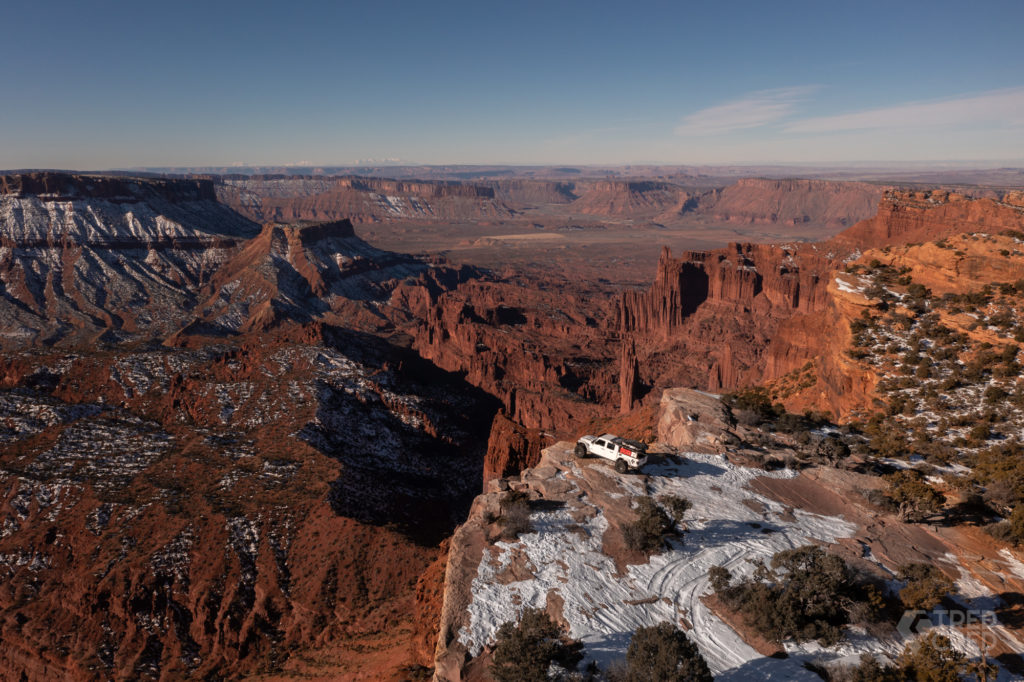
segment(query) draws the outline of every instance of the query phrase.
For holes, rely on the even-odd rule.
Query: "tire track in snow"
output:
[[[502,571],[485,557],[472,584],[473,599],[469,607],[470,626],[459,632],[459,638],[475,656],[502,622],[517,619],[523,607],[544,607],[548,592],[556,589],[564,601],[563,615],[570,625],[571,635],[584,641],[587,658],[605,666],[622,656],[635,629],[665,621],[677,622],[684,613],[693,626],[689,634],[719,679],[754,677],[769,679],[818,679],[795,658],[788,661],[764,658],[699,600],[711,591],[706,572],[714,565],[724,565],[737,577],[753,573],[752,560],[768,560],[776,552],[816,541],[830,542],[853,533],[856,527],[840,518],[797,513],[794,521],[781,520],[782,505],[745,488],[745,484],[757,476],[794,477],[795,472],[767,472],[737,467],[718,455],[688,454],[688,465],[651,467],[647,480],[648,493],[655,497],[665,494],[682,496],[693,502],[683,543],[653,558],[646,564],[629,566],[625,576],[616,577],[615,563],[602,552],[602,535],[609,526],[602,509],[593,503],[593,494],[570,499],[571,508],[591,507],[594,515],[578,525],[568,510],[533,513],[534,526],[544,532],[522,535],[517,543],[497,543],[500,549],[519,544],[537,570],[533,579],[503,584],[496,577]],[[548,456],[583,487],[589,487],[588,476],[610,477],[610,472],[575,464],[570,453],[552,452]],[[624,501],[642,492],[636,478],[622,477],[615,479]],[[755,511],[742,503],[752,499],[764,505],[766,512]],[[615,492],[605,498],[619,499]]]

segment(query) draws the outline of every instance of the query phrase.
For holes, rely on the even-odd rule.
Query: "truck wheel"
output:
[[[583,458],[587,456],[588,452],[586,445],[582,443],[577,443],[574,450],[575,456],[579,458]]]
[[[618,473],[623,474],[627,472],[628,468],[626,461],[622,459],[618,459],[615,463],[615,469]]]

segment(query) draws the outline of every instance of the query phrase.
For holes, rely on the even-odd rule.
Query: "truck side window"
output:
[[[607,443],[602,440],[598,440],[595,442],[595,446],[602,447],[607,447]]]

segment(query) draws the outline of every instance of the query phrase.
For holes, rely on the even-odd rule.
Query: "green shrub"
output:
[[[1019,442],[1009,442],[996,445],[977,452],[969,460],[974,481],[985,488],[985,499],[998,509],[1006,511],[1024,501],[1024,449]]]
[[[929,298],[932,292],[924,286],[918,283],[908,285],[907,294],[914,298]]]
[[[945,497],[925,482],[921,473],[913,470],[902,470],[885,477],[890,485],[887,495],[898,509],[898,514],[901,520],[915,522],[923,521],[927,517],[940,511],[945,501]]]
[[[773,404],[767,390],[763,387],[755,387],[726,394],[722,397],[723,402],[732,409],[752,412],[762,419],[773,419],[779,412]]]
[[[676,525],[682,524],[685,513],[693,507],[692,503],[685,498],[672,495],[663,495],[657,499],[668,511]]]
[[[859,604],[858,619],[876,612],[877,591],[871,592],[857,582],[851,570],[841,558],[827,554],[818,546],[808,546],[780,552],[773,556],[769,567],[760,563],[751,579],[732,585],[729,570],[719,566],[711,568],[708,575],[711,587],[726,606],[743,614],[748,623],[766,637],[778,642],[793,638],[797,642],[816,640],[827,647],[837,643],[841,637],[841,626],[850,621],[850,611]]]
[[[894,667],[885,665],[879,662],[872,654],[861,654],[859,664],[855,666],[848,666],[835,670],[828,671],[823,677],[831,682],[903,682]]]
[[[930,632],[907,644],[897,663],[898,680],[917,680],[931,682],[957,682],[970,675],[976,676],[980,679],[995,678],[996,668],[984,662],[972,662],[961,652],[954,648],[948,638],[935,632]]]
[[[543,609],[530,608],[525,610],[519,623],[507,622],[500,626],[497,632],[490,671],[496,682],[547,682],[550,664],[555,663],[568,670],[574,670],[584,655],[582,642],[569,639]]]
[[[1015,545],[1024,545],[1024,505],[1017,505],[1010,514],[1004,521],[994,524],[988,528],[991,535],[996,538]]]
[[[999,669],[983,660],[972,661],[953,647],[949,639],[932,631],[908,643],[894,665],[884,665],[869,654],[862,654],[859,665],[833,670],[827,679],[837,682],[959,682],[964,679],[994,679]]]
[[[824,459],[832,463],[836,463],[850,455],[850,449],[848,445],[840,439],[834,436],[828,436],[819,441],[815,449],[815,455]]]
[[[973,425],[968,433],[967,441],[973,448],[981,445],[991,437],[991,428],[989,424],[985,423],[981,423]]]
[[[634,634],[630,642],[626,656],[628,666],[626,676],[627,682],[712,682],[713,678],[705,661],[697,648],[687,637],[685,633],[670,623],[665,622],[654,626],[639,628]]]
[[[674,525],[666,512],[649,496],[644,496],[637,499],[637,520],[623,526],[623,536],[627,547],[632,550],[650,554],[656,552],[663,547],[663,539],[666,534],[671,531]]]
[[[946,595],[957,591],[955,584],[938,568],[928,564],[914,563],[901,566],[898,572],[899,579],[907,584],[899,592],[900,599],[906,609],[919,609],[930,610],[939,604]]]

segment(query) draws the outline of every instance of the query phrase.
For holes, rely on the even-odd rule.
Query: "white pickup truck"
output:
[[[613,461],[616,469],[619,473],[625,473],[629,468],[638,469],[646,463],[646,445],[609,434],[605,434],[600,436],[586,435],[579,439],[574,450],[576,456],[581,458],[589,455],[593,455]]]

